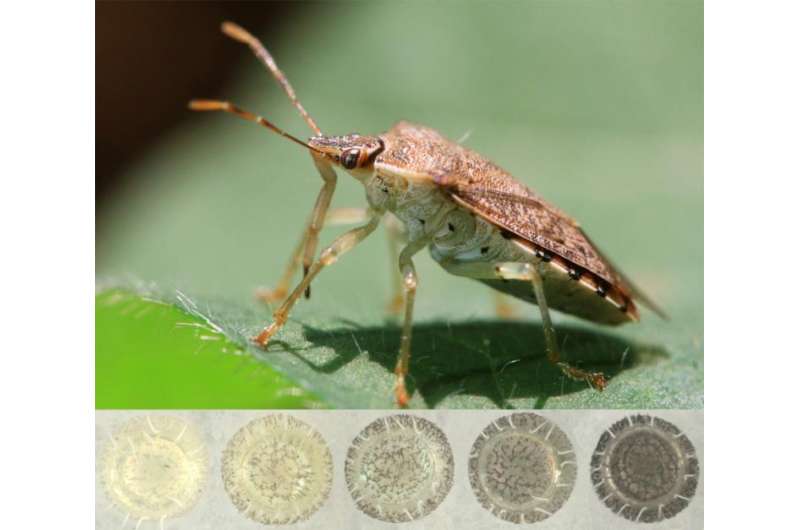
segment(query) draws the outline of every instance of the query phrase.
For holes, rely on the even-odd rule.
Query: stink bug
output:
[[[499,291],[539,306],[542,318],[548,359],[568,377],[585,381],[599,391],[607,385],[604,374],[581,369],[562,361],[549,313],[549,307],[601,324],[616,325],[639,319],[636,299],[664,318],[663,312],[608,262],[574,219],[548,203],[491,161],[426,127],[400,121],[386,133],[375,135],[324,136],[296,96],[292,87],[264,46],[243,28],[226,21],[221,30],[230,37],[248,45],[276,79],[314,134],[306,143],[266,120],[226,101],[193,100],[189,108],[199,111],[223,111],[260,124],[306,148],[324,182],[303,235],[276,290],[262,296],[270,301],[285,298],[273,315],[273,322],[252,339],[263,348],[286,322],[292,307],[304,293],[308,296],[310,285],[320,272],[372,233],[384,215],[403,226],[408,242],[398,256],[403,292],[404,324],[396,367],[395,400],[400,407],[406,406],[409,399],[405,384],[410,359],[414,300],[417,286],[417,276],[412,257],[427,246],[432,257],[449,273],[477,280]],[[344,170],[364,185],[368,204],[363,225],[342,234],[314,260],[320,230],[324,225],[337,179],[335,168]],[[289,293],[289,282],[302,261],[304,272],[302,281]]]

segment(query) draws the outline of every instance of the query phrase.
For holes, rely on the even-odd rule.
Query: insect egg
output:
[[[570,496],[576,479],[576,468],[575,455],[570,440],[562,430],[546,419],[533,413],[518,413],[495,420],[484,429],[473,444],[469,462],[469,479],[474,493],[481,505],[500,519],[519,524],[538,522],[547,518],[560,509]]]
[[[331,488],[333,471],[331,453],[324,440],[318,432],[305,423],[291,416],[277,414],[254,420],[238,431],[229,442],[223,454],[222,475],[225,488],[231,500],[238,510],[253,520],[265,524],[290,524],[307,519],[319,509],[328,497]]]
[[[644,415],[638,415],[625,418],[615,423],[600,437],[592,459],[591,480],[600,499],[607,507],[622,517],[637,522],[657,522],[674,516],[687,507],[696,490],[699,473],[699,466],[694,447],[686,435],[671,423],[656,417]]]
[[[378,419],[366,427],[353,442],[348,452],[345,468],[345,476],[348,488],[358,508],[371,517],[385,521],[397,523],[418,519],[435,510],[444,499],[452,487],[454,466],[452,452],[443,432],[431,422],[419,417],[407,415],[396,415]]]
[[[192,508],[201,494],[206,483],[208,460],[204,442],[193,426],[182,419],[170,416],[148,416],[131,418],[113,433],[101,456],[99,471],[106,493],[110,500],[129,517],[139,522],[146,520],[162,520],[180,515]]]

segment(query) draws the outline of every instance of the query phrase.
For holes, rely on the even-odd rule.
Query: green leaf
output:
[[[163,408],[188,409],[219,408],[319,408],[322,402],[264,363],[259,362],[237,344],[229,340],[215,324],[190,306],[188,310],[151,298],[116,289],[109,289],[99,294],[96,299],[96,407],[103,409],[126,408],[146,409]]]
[[[472,4],[342,4],[317,6],[304,18],[288,21],[281,35],[261,35],[306,106],[327,134],[381,132],[400,119],[422,122],[455,139],[472,130],[466,145],[493,159],[577,219],[605,252],[672,315],[667,323],[644,311],[642,323],[609,329],[559,315],[555,321],[567,358],[585,366],[601,368],[613,377],[603,394],[566,380],[546,362],[536,306],[515,305],[522,320],[506,321],[495,318],[491,296],[481,284],[447,275],[422,252],[416,259],[419,278],[411,370],[414,407],[698,408],[703,406],[703,256],[702,3],[585,4],[557,3]],[[378,232],[319,276],[309,301],[301,301],[266,353],[251,346],[246,339],[270,321],[271,311],[253,301],[254,288],[277,282],[322,184],[308,157],[297,146],[229,115],[195,115],[128,175],[134,184],[107,210],[98,227],[97,266],[100,278],[186,309],[187,301],[223,331],[232,344],[333,407],[392,407],[393,368],[400,335],[398,323],[385,317],[384,307],[391,294],[386,244]],[[219,94],[196,94],[231,99],[297,133],[304,126],[274,82],[243,47],[241,83]],[[148,371],[110,373],[97,371],[98,396],[111,384],[144,385]],[[333,206],[364,206],[360,184],[342,174]],[[172,353],[166,348],[150,361],[155,372],[163,361],[174,363],[170,381],[193,377],[193,359],[168,360]],[[255,390],[246,396],[205,394],[208,407],[252,407]],[[325,228],[322,245],[344,229]],[[98,344],[105,323],[98,315]]]

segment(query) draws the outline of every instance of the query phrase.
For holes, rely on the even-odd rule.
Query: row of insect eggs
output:
[[[334,472],[332,454],[323,436],[312,426],[292,415],[277,412],[251,420],[228,440],[221,459],[222,482],[230,500],[242,515],[263,524],[289,524],[311,519],[330,496]],[[188,419],[156,413],[133,416],[110,432],[101,449],[98,471],[107,498],[136,524],[153,520],[163,526],[165,520],[185,515],[196,504],[207,483],[209,452],[198,429]],[[344,465],[345,483],[357,508],[373,519],[395,523],[414,521],[434,512],[452,489],[455,468],[452,448],[444,432],[434,422],[414,414],[393,414],[373,420],[351,442]],[[554,422],[534,413],[517,413],[493,419],[474,440],[468,458],[468,478],[476,500],[497,518],[516,523],[532,523],[550,518],[569,500],[579,471],[571,440]],[[635,415],[622,417],[599,435],[589,471],[598,498],[615,513],[632,521],[653,522],[673,517],[689,505],[699,482],[699,463],[693,444],[674,424],[652,415]]]

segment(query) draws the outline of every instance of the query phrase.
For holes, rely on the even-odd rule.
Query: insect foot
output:
[[[598,391],[603,391],[607,385],[607,380],[602,372],[589,372],[574,367],[564,362],[559,362],[557,365],[565,375],[572,379],[585,381],[593,388]]]
[[[395,398],[398,408],[407,408],[408,406],[409,397],[405,386],[404,379],[403,375],[398,373],[394,391],[395,395]]]
[[[587,381],[594,388],[599,391],[603,391],[607,385],[607,381],[603,373],[599,372],[589,373]]]
[[[262,348],[266,348],[271,337],[282,327],[283,323],[283,319],[276,318],[274,322],[269,325],[256,336],[251,339]]]

